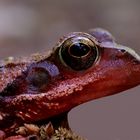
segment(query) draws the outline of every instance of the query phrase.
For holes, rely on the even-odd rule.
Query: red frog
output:
[[[117,44],[112,36],[108,31],[101,29],[97,28],[89,31],[88,33],[78,32],[71,33],[66,36],[62,37],[53,50],[50,54],[37,54],[30,57],[16,59],[6,62],[1,60],[0,71],[0,129],[8,133],[9,133],[24,123],[33,123],[52,118],[70,110],[74,107],[85,102],[106,96],[115,94],[128,89],[136,86],[140,84],[140,56],[133,50],[127,47]]]

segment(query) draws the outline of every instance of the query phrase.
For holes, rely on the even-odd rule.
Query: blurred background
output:
[[[57,1],[55,0],[8,0],[0,0],[0,59],[3,59],[8,56],[27,56],[33,53],[46,51],[51,49],[56,43],[61,36],[74,31],[86,31],[91,28],[100,27],[104,28],[110,31],[115,37],[118,42],[124,45],[134,48],[140,55],[140,0],[68,0],[70,1],[62,0]],[[139,93],[140,91],[140,85],[139,87],[132,89],[121,94],[93,101],[82,105],[72,110],[69,114],[69,120],[71,128],[77,133],[83,136],[89,140],[140,140],[140,109],[139,111],[140,101],[139,103],[140,97]]]

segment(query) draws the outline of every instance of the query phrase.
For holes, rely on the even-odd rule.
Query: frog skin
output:
[[[8,133],[12,131],[16,128],[24,123],[32,123],[37,122],[43,120],[49,119],[65,112],[69,111],[74,107],[81,104],[86,102],[92,100],[106,96],[115,94],[128,89],[136,86],[140,84],[140,56],[136,52],[129,48],[116,43],[114,38],[108,31],[98,28],[96,29],[91,29],[88,33],[78,32],[71,33],[61,38],[54,49],[48,54],[36,54],[29,57],[23,57],[12,60],[7,62],[1,60],[0,71],[0,129]]]

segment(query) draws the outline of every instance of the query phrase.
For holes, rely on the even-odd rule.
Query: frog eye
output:
[[[70,38],[69,38],[62,43],[59,52],[59,54],[61,62],[67,66],[71,67],[73,69],[78,71],[87,69],[93,65],[97,60],[99,56],[99,53],[98,48],[94,42],[90,38],[83,36],[75,36]]]
[[[42,88],[48,84],[50,80],[50,76],[48,72],[44,68],[40,67],[33,67],[33,68],[29,70],[28,74],[26,80],[27,78],[27,81],[30,86],[30,88],[39,89],[44,89]]]

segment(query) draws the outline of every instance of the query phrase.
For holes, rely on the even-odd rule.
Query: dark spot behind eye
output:
[[[32,94],[39,93],[39,91],[46,91],[51,87],[51,83],[55,81],[56,79],[60,78],[59,74],[59,70],[57,66],[54,64],[45,60],[38,63],[32,63],[32,64],[28,66],[26,71],[23,71],[21,75],[15,78],[15,80],[10,83],[7,84],[3,91],[0,92],[0,96],[3,98],[4,97],[10,96],[14,96],[22,94]],[[3,70],[3,67],[2,68]]]
[[[30,69],[28,73],[27,78],[26,78],[29,85],[35,88],[40,88],[40,89],[47,85],[50,81],[50,77],[51,78],[49,74],[46,69],[39,67],[35,67],[31,69]]]

